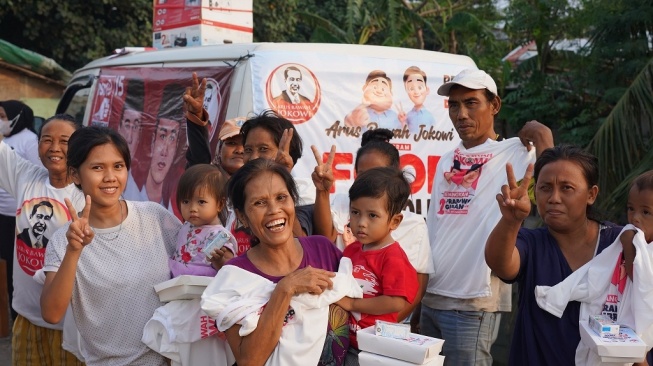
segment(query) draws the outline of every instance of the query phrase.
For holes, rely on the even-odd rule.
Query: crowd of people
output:
[[[9,263],[13,318],[12,363],[18,365],[168,365],[168,359],[144,342],[143,328],[162,305],[153,287],[175,276],[190,275],[213,277],[200,302],[202,313],[210,317],[229,354],[215,364],[262,365],[358,365],[357,332],[380,320],[410,323],[411,331],[444,340],[445,365],[492,365],[491,347],[496,340],[502,313],[511,311],[512,282],[520,287],[509,365],[560,365],[591,364],[581,351],[578,321],[592,305],[617,320],[633,318],[644,341],[653,342],[653,315],[630,314],[620,306],[653,280],[653,256],[647,246],[653,239],[653,171],[634,179],[627,206],[629,226],[624,228],[600,220],[591,209],[599,193],[597,158],[572,145],[555,146],[550,129],[536,121],[527,122],[515,138],[501,138],[493,126],[502,104],[494,80],[482,70],[464,70],[436,91],[448,99],[448,114],[461,142],[439,160],[431,192],[431,203],[426,218],[406,210],[412,176],[400,168],[399,152],[391,142],[394,132],[383,128],[365,131],[355,161],[356,177],[347,194],[333,194],[335,146],[325,156],[312,145],[316,165],[309,182],[290,175],[302,153],[304,143],[291,122],[268,110],[256,116],[222,121],[217,148],[211,152],[205,98],[206,81],[193,74],[192,87],[176,97],[184,104],[182,109],[161,111],[156,126],[167,125],[163,141],[152,141],[162,153],[159,166],[170,166],[167,144],[178,144],[179,120],[186,120],[187,165],[173,193],[165,177],[169,171],[151,172],[137,190],[130,172],[136,157],[138,114],[124,112],[120,130],[79,126],[70,115],[56,115],[46,120],[37,136],[29,106],[16,101],[0,102],[0,255]],[[605,283],[591,305],[571,298],[559,313],[540,304],[548,289],[571,280],[598,257],[616,254],[618,284]],[[76,351],[65,347],[64,327],[72,321],[79,338]],[[545,226],[535,229],[522,228],[534,203]],[[406,76],[404,82],[425,79],[419,69]],[[167,208],[175,204],[183,223]],[[634,282],[638,290],[622,291]],[[643,364],[653,364],[650,354]]]

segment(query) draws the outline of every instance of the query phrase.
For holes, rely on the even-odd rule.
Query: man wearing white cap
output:
[[[511,311],[510,288],[493,275],[485,262],[484,253],[486,239],[501,216],[495,197],[506,182],[506,163],[512,163],[516,177],[523,176],[528,166],[542,150],[553,146],[553,138],[550,129],[536,121],[529,121],[519,133],[519,138],[500,140],[494,129],[494,118],[499,112],[501,103],[494,80],[485,71],[468,69],[461,72],[438,89],[438,95],[448,96],[449,116],[462,141],[456,148],[442,156],[436,169],[427,221],[435,271],[430,277],[427,292],[422,301],[420,328],[422,334],[445,339],[443,351],[446,365],[492,365],[490,349],[497,336],[501,311]],[[445,173],[450,178],[453,174],[464,174],[473,168],[478,176],[473,194],[457,186],[460,182],[454,179],[445,179]]]

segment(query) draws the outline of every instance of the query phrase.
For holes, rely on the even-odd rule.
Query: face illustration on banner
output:
[[[143,123],[144,84],[142,80],[138,79],[124,80],[126,93],[125,99],[122,110],[118,131],[128,142],[131,158],[134,159],[137,155],[137,151],[140,140]]]
[[[384,76],[378,76],[368,81],[363,88],[363,104],[367,105],[372,109],[379,112],[382,112],[392,107],[392,95],[390,79]]]
[[[177,143],[179,135],[181,124],[177,121],[165,118],[160,118],[157,123],[155,134],[152,145],[152,158],[150,168],[150,176],[156,184],[162,184],[174,160],[177,148]]]
[[[140,138],[142,118],[142,112],[127,108],[123,109],[123,115],[120,122],[119,133],[124,137],[128,144],[132,159],[135,156]]]
[[[424,103],[427,96],[429,95],[430,91],[429,87],[426,84],[426,77],[423,71],[416,67],[410,67],[406,72],[404,76],[404,83],[406,91],[410,99],[414,104],[418,108],[422,107]]]
[[[311,119],[318,109],[321,99],[320,86],[314,74],[309,70],[303,66],[296,64],[285,64],[276,68],[269,76],[266,85],[266,93],[268,104],[278,114],[296,124],[305,122]],[[272,91],[273,88],[282,90],[273,96]],[[311,95],[315,96],[311,100]]]
[[[283,103],[290,104],[297,104],[310,102],[310,99],[300,93],[302,86],[302,74],[299,68],[293,66],[289,66],[283,71],[285,88],[279,95],[274,98],[275,104]]]
[[[362,89],[363,93],[362,102],[351,112],[345,118],[345,125],[364,128],[378,128],[399,129],[403,128],[397,113],[392,108],[393,104],[392,81],[383,70],[373,70],[368,75]]]
[[[203,104],[204,109],[207,111],[209,119],[208,129],[209,131],[209,136],[213,136],[214,131],[216,126],[217,126],[218,116],[221,106],[220,88],[218,83],[215,79],[207,78],[206,81],[207,81]]]

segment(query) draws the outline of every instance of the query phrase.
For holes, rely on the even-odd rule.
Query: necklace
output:
[[[108,234],[100,233],[95,230],[96,234],[101,238],[104,240],[111,241],[117,239],[120,234],[122,228],[122,224],[124,220],[123,209],[122,201],[119,200],[121,218],[118,230],[116,232]],[[111,236],[109,235],[114,234]]]

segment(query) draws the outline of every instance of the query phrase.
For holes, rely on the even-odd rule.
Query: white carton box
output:
[[[621,326],[619,336],[613,337],[601,337],[592,330],[587,321],[580,321],[580,330],[581,340],[602,358],[603,362],[613,362],[630,363],[643,361],[646,355],[648,347],[636,334],[631,328]]]
[[[406,324],[394,323],[376,319],[375,322],[375,335],[385,337],[400,339],[409,339],[410,335],[410,325]]]
[[[226,1],[208,0],[156,0],[154,3],[152,29],[152,46],[157,49],[176,47],[188,47],[228,43],[253,43],[253,0]]]
[[[588,324],[593,331],[602,337],[611,336],[618,336],[620,326],[613,321],[608,317],[604,315],[590,315],[589,318]]]
[[[433,358],[439,354],[445,340],[425,336],[413,333],[410,333],[410,338],[407,340],[396,339],[378,336],[375,335],[375,326],[371,326],[357,332],[358,345],[360,350],[409,362],[415,364],[422,364],[428,360]]]
[[[397,360],[397,359],[366,352],[362,351],[364,352],[359,353],[359,365],[362,366],[415,366],[416,364],[409,362]],[[440,366],[444,365],[444,361],[445,357],[439,355],[425,361],[421,366]]]
[[[154,290],[159,296],[160,302],[168,302],[174,300],[186,300],[200,298],[205,289],[213,278],[205,276],[181,275],[181,276],[174,278],[154,286]]]

